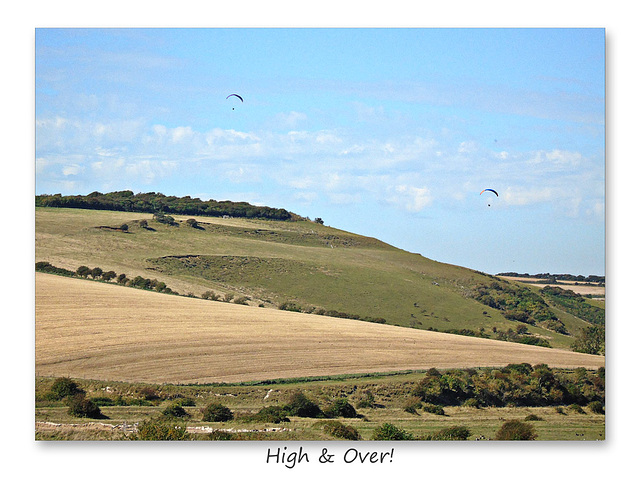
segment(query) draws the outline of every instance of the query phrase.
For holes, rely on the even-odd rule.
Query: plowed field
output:
[[[604,365],[604,357],[546,348],[364,322],[167,295],[104,283],[36,273],[36,376],[63,376],[120,381],[163,383],[196,383],[227,382],[355,373],[394,371],[413,369],[500,366],[512,363],[548,364],[553,367],[576,367],[597,368]]]

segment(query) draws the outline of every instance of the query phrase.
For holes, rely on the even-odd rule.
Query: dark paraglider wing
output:
[[[488,191],[488,192],[492,192],[493,193],[497,196],[499,196],[497,192],[493,189],[485,189],[479,194],[481,194]]]
[[[243,98],[240,95],[236,94],[231,94],[227,96],[226,99],[230,99],[229,98],[234,96],[240,99],[241,102],[243,102]]]

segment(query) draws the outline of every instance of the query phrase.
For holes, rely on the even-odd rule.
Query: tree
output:
[[[355,408],[348,402],[346,398],[340,398],[335,400],[326,412],[329,416],[336,417],[353,418],[357,417],[357,413]]]
[[[604,325],[594,325],[586,327],[582,330],[571,347],[573,351],[591,354],[598,354],[603,353],[605,344],[605,330]]]
[[[93,418],[95,419],[103,417],[99,407],[92,401],[85,397],[84,393],[80,393],[70,397],[68,413],[75,417],[80,417]]]
[[[170,405],[163,410],[162,414],[167,417],[171,417],[178,418],[188,417],[189,415],[183,407],[179,403],[175,402]]]
[[[96,267],[91,270],[90,274],[94,280],[95,279],[101,277],[103,273],[102,269],[98,267]]]
[[[86,266],[82,265],[84,266],[77,267],[79,268],[75,271],[78,276],[85,277],[85,278],[91,273],[91,269],[90,269]]]
[[[227,407],[219,403],[212,403],[203,409],[203,421],[208,422],[222,422],[234,419],[233,418],[233,414],[231,410]]]
[[[295,416],[311,418],[320,418],[324,416],[323,412],[318,405],[310,400],[301,392],[295,392],[290,398],[289,403],[285,406],[285,410],[291,415]]]
[[[102,279],[108,282],[109,281],[116,277],[116,274],[113,270],[105,272],[102,275]]]
[[[78,385],[76,382],[67,377],[60,377],[55,380],[50,389],[49,394],[53,399],[59,400],[64,398],[73,396],[79,394],[83,394],[84,392]]]
[[[314,222],[320,224],[320,225],[324,225],[324,222],[322,218],[318,217],[319,218],[315,218]]]
[[[123,274],[118,275],[117,279],[117,283],[120,284],[125,284],[128,280],[126,274],[122,273]]]

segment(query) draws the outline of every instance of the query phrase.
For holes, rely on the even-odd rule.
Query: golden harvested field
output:
[[[547,364],[553,367],[577,367],[596,368],[604,366],[604,357],[511,343],[364,322],[167,295],[97,282],[36,273],[36,376],[65,376],[105,380],[159,383],[194,383],[227,382],[414,369],[501,366],[511,363]]]
[[[520,277],[501,276],[499,277],[512,282],[518,282],[526,285],[540,288],[544,288],[546,286],[557,287],[573,291],[575,293],[582,295],[592,295],[600,297],[605,297],[605,287],[587,284],[584,282],[578,282],[577,286],[574,282],[566,282],[560,281],[554,284],[548,283],[539,283],[535,280],[527,280]]]

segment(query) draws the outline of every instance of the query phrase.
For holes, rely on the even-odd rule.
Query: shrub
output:
[[[603,414],[605,413],[603,404],[599,401],[593,401],[588,404],[588,408],[594,413],[599,414]]]
[[[233,303],[241,305],[248,305],[249,298],[245,296],[241,296],[233,300]]]
[[[374,395],[370,390],[366,390],[359,395],[356,405],[357,408],[375,408],[375,399]]]
[[[337,438],[348,440],[360,440],[361,436],[358,431],[354,427],[345,425],[338,421],[332,420],[321,422],[323,431]]]
[[[431,435],[427,435],[424,440],[445,441],[451,441],[466,440],[471,434],[470,430],[466,427],[462,426],[453,426],[441,430]]]
[[[516,420],[505,421],[496,434],[496,440],[534,440],[537,436],[533,427],[526,423]]]
[[[297,392],[291,396],[288,404],[284,407],[286,412],[294,416],[313,418],[320,418],[325,416],[318,405],[310,400],[301,392]]]
[[[480,408],[480,404],[477,398],[470,398],[466,400],[465,400],[463,404],[463,406],[467,407],[476,408]]]
[[[147,420],[138,425],[138,431],[136,439],[147,441],[170,440],[189,440],[191,436],[187,433],[186,426],[172,424],[172,423],[160,420]]]
[[[209,291],[204,292],[201,296],[203,299],[207,299],[215,301],[217,301],[220,299],[220,295],[219,295],[214,292],[209,290]]]
[[[437,415],[443,415],[444,417],[445,413],[444,408],[441,406],[429,403],[426,403],[423,408],[426,412],[431,413]]]
[[[231,410],[227,407],[219,403],[212,403],[203,409],[203,421],[208,422],[222,422],[232,420],[234,416]]]
[[[372,440],[413,440],[413,435],[406,431],[395,426],[395,425],[389,423],[385,423],[375,428],[372,435]]]
[[[75,417],[83,417],[96,419],[103,417],[99,407],[93,402],[85,397],[84,393],[80,393],[69,398],[69,405],[68,414]]]
[[[543,419],[537,415],[533,414],[530,414],[526,416],[524,420],[527,421],[542,421]]]
[[[287,416],[286,412],[283,407],[275,406],[269,406],[267,407],[263,407],[260,411],[253,415],[247,418],[247,420],[252,421],[260,422],[273,423],[290,422],[290,420]]]
[[[357,417],[357,413],[355,408],[348,402],[346,398],[339,398],[334,401],[329,408],[325,412],[327,416],[336,417],[353,418]]]
[[[210,440],[217,441],[224,441],[233,440],[235,435],[230,432],[228,432],[220,430],[213,430],[208,436],[209,441]]]
[[[568,407],[571,411],[572,411],[579,414],[586,414],[586,413],[580,405],[576,404],[573,404]]]
[[[166,407],[161,414],[167,417],[180,418],[188,417],[190,416],[179,402],[175,402]]]
[[[154,387],[150,386],[144,386],[138,391],[139,395],[141,395],[144,400],[152,401],[154,400],[158,400],[161,398],[160,397],[157,391]]]
[[[82,394],[85,392],[74,381],[67,377],[60,377],[55,380],[50,389],[49,393],[49,397],[56,400],[60,400],[67,397],[71,397],[78,394]]]
[[[422,403],[420,399],[416,397],[409,397],[405,402],[403,406],[403,410],[408,413],[416,415],[419,413],[416,411],[422,407]]]

